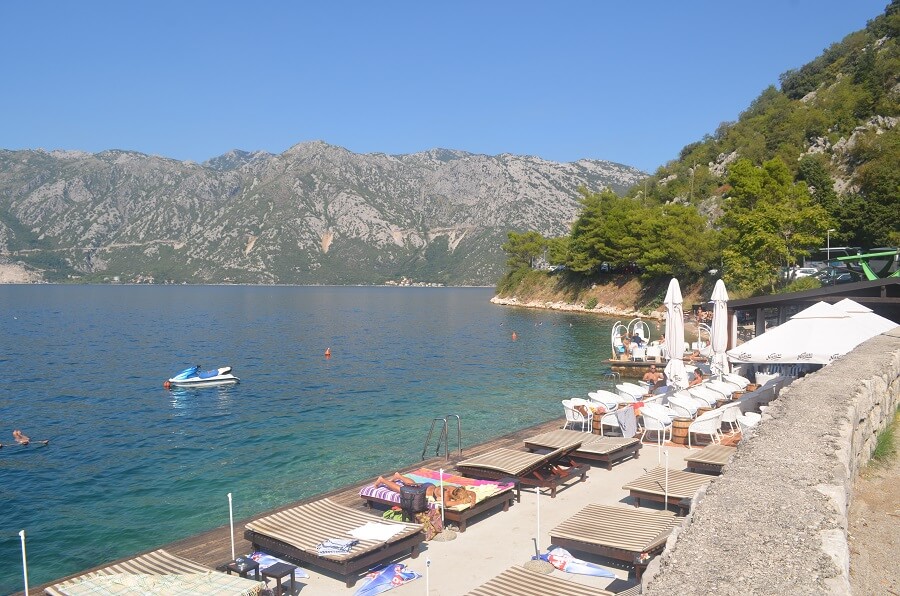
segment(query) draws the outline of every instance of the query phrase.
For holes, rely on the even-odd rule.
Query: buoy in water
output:
[[[515,341],[518,339],[517,333],[516,332],[512,332],[511,337],[512,340]]]

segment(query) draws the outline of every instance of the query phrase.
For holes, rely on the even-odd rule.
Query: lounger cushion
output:
[[[515,477],[520,477],[529,473],[548,463],[553,461],[581,446],[581,440],[573,442],[550,453],[542,455],[506,448],[499,448],[479,456],[460,462],[456,466],[459,470],[474,469],[483,469]]]
[[[468,596],[542,596],[555,595],[578,596],[612,596],[611,592],[571,581],[555,575],[547,575],[528,570],[523,567],[512,567],[470,592]]]
[[[173,555],[161,549],[65,581],[46,588],[45,592],[53,596],[66,596],[106,594],[138,595],[145,594],[173,595],[209,593],[253,596],[261,593],[263,583],[215,571],[193,562]]]
[[[445,487],[461,486],[476,494],[476,505],[500,493],[512,490],[516,486],[512,483],[506,483],[468,478],[444,472],[443,478],[438,471],[425,468],[421,468],[403,475],[419,483],[429,482],[439,487],[442,480]],[[400,495],[386,487],[376,487],[372,485],[366,485],[359,491],[362,498],[370,497],[377,500],[400,503]],[[462,511],[471,507],[468,503],[446,508],[447,510]],[[434,508],[439,507],[439,502],[429,497],[429,507]]]
[[[696,492],[703,486],[711,481],[711,476],[704,474],[689,472],[681,470],[669,470],[667,479],[665,468],[658,467],[621,487],[626,490],[661,496],[668,495],[671,504],[673,499],[693,498]]]
[[[581,445],[574,451],[574,455],[583,454],[604,455],[626,446],[640,442],[638,438],[606,437],[569,430],[553,430],[524,440],[525,445],[531,448],[538,448],[555,449],[569,445],[574,440],[581,440]]]
[[[293,507],[250,522],[246,526],[247,530],[278,540],[311,555],[318,556],[317,545],[330,538],[351,539],[349,531],[376,521],[371,514],[340,505],[326,498],[313,502]],[[422,525],[379,519],[378,523],[401,525],[401,531],[385,541],[375,540],[361,540],[346,553],[326,555],[321,557],[337,561],[342,561],[355,558],[370,550],[379,548],[386,543],[390,544],[422,531]]]
[[[672,512],[611,505],[592,505],[585,506],[580,512],[569,518],[550,532],[551,540],[564,539],[616,549],[636,554],[646,552],[663,544],[674,526],[681,521]]]

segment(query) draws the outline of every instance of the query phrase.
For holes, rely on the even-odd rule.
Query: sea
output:
[[[560,400],[583,396],[604,384],[613,320],[590,314],[495,306],[489,288],[303,287],[254,286],[0,285],[0,526],[0,594],[23,590],[22,530],[31,587],[229,523],[229,492],[235,520],[242,520],[277,507],[419,462],[432,420],[456,413],[461,418],[463,447],[564,415]],[[207,369],[230,365],[242,382],[232,387],[182,390],[163,388],[163,381],[192,364]],[[28,448],[13,444],[12,431],[19,428],[34,441]],[[434,456],[434,438],[427,456]]]

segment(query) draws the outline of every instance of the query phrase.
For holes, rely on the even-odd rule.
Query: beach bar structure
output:
[[[835,285],[809,290],[784,294],[770,295],[728,301],[729,321],[729,337],[735,338],[737,334],[734,315],[739,312],[748,314],[756,336],[764,333],[767,326],[783,324],[793,315],[817,302],[821,301],[833,304],[848,298],[870,309],[875,313],[900,324],[900,278],[887,278],[875,280]],[[732,340],[729,344],[729,349],[735,347]]]

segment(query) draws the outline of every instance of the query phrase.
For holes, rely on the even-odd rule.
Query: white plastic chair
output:
[[[616,389],[618,394],[623,397],[630,398],[625,401],[637,401],[645,395],[646,391],[638,385],[626,382],[626,383],[617,384]]]
[[[739,386],[724,380],[721,381],[717,379],[712,379],[702,384],[722,394],[725,398],[731,398],[733,392],[739,390]]]
[[[635,345],[632,349],[631,357],[633,361],[645,361],[645,355],[646,351],[644,347],[637,346]]]
[[[599,390],[588,393],[588,397],[594,402],[603,405],[608,411],[615,410],[617,407],[619,402],[622,401],[621,396],[606,390]]]
[[[668,440],[672,441],[672,420],[674,413],[664,406],[656,404],[645,404],[641,411],[641,415],[643,422],[643,431],[641,435],[640,441],[643,442],[644,437],[648,431],[656,433],[657,444],[661,445],[666,439],[666,434],[668,431]]]
[[[661,348],[657,345],[648,345],[645,351],[645,359],[648,361],[652,361],[661,362]]]
[[[689,387],[688,390],[691,396],[706,403],[708,407],[714,407],[717,400],[726,398],[723,394],[722,394],[701,384],[693,387]]]
[[[737,418],[737,424],[742,433],[757,425],[761,420],[761,415],[754,412],[747,412]]]
[[[698,406],[695,400],[689,396],[680,395],[677,393],[667,397],[669,408],[676,413],[677,417],[695,418]]]
[[[745,389],[750,383],[750,380],[742,376],[732,373],[723,373],[723,379],[731,383],[738,385],[741,390]]]
[[[572,400],[562,400],[562,404],[564,408],[566,420],[563,429],[568,428],[570,424],[580,424],[582,432],[590,432],[592,424],[592,412],[588,407],[587,412],[587,416],[575,409],[575,405]]]
[[[725,405],[718,409],[722,411],[722,425],[727,424],[730,430],[730,434],[735,434],[739,429],[737,421],[741,417],[742,413],[740,409],[740,404],[736,402]]]
[[[710,437],[712,443],[721,443],[721,430],[722,412],[720,408],[703,414],[699,416],[692,422],[688,428],[688,448],[691,449],[691,439],[692,435],[706,435]]]

